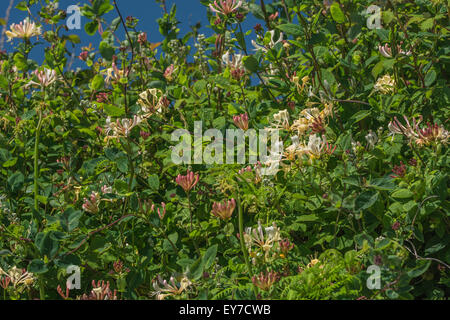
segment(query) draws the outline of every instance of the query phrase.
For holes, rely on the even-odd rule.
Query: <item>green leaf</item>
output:
[[[319,219],[316,215],[312,214],[308,214],[310,215],[301,215],[297,217],[295,221],[298,222],[313,222],[319,220]]]
[[[26,58],[20,53],[16,53],[13,59],[15,64],[18,69],[22,71],[26,71],[28,68],[28,64]]]
[[[407,275],[412,278],[415,278],[421,275],[427,271],[431,264],[431,260],[417,260],[417,264],[418,266],[411,270],[407,272]]]
[[[257,72],[258,70],[259,64],[257,59],[253,56],[248,56],[244,61],[244,65],[246,69],[252,72]]]
[[[218,245],[216,244],[208,248],[204,255],[202,259],[202,262],[204,270],[205,270],[212,266],[213,263],[215,259],[217,253]]]
[[[378,178],[371,181],[370,180],[369,187],[372,187],[378,190],[393,190],[395,187],[395,183],[394,183],[392,178],[388,177],[384,177],[382,178]]]
[[[392,193],[391,197],[398,199],[407,199],[413,197],[414,193],[407,189],[401,189]]]
[[[44,261],[39,259],[33,259],[28,266],[28,272],[30,272],[36,274],[42,274],[47,272],[48,270],[48,268]]]
[[[79,36],[77,35],[70,35],[66,37],[69,41],[75,44],[77,44],[81,43],[81,40]]]
[[[115,50],[110,44],[105,41],[102,41],[100,44],[99,49],[100,53],[104,59],[105,59],[108,61],[112,61],[112,58],[115,52]]]
[[[83,212],[75,209],[71,207],[69,207],[60,217],[60,224],[64,231],[69,232],[70,232],[77,228],[79,224],[80,219],[83,214]]]
[[[0,75],[0,87],[6,90],[7,88],[8,90],[9,82],[3,75]]]
[[[41,232],[36,235],[35,242],[37,248],[38,248],[42,255],[45,255],[49,257],[53,257],[57,252],[59,248],[59,242],[52,237],[51,238],[51,233],[55,231],[50,231],[46,233],[42,232]]]
[[[92,90],[97,91],[103,88],[104,86],[104,79],[102,75],[98,74],[96,75],[95,75],[91,82],[90,86]]]
[[[435,82],[436,78],[436,71],[433,69],[426,74],[425,79],[425,84],[427,87],[432,85]]]
[[[15,173],[11,175],[8,179],[8,186],[12,193],[15,193],[19,191],[22,187],[24,183],[24,175],[20,172],[15,172]]]
[[[17,9],[23,11],[27,11],[28,9],[27,3],[26,1],[22,1],[18,3],[15,7]]]
[[[96,20],[89,22],[85,25],[85,30],[88,35],[93,36],[96,32],[98,28],[98,21]]]
[[[152,191],[158,191],[160,184],[158,175],[154,174],[150,176],[149,175],[148,181],[149,187],[150,187]]]
[[[371,113],[371,111],[369,110],[361,110],[356,113],[349,119],[351,119],[353,120],[353,124],[354,124],[364,119],[370,115]]]
[[[303,33],[302,27],[298,25],[290,23],[286,24],[284,24],[277,26],[278,29],[283,32],[287,34],[292,35],[295,37],[301,36]]]
[[[361,211],[369,208],[373,206],[378,199],[379,194],[378,191],[373,190],[369,190],[362,193],[355,199],[355,210],[357,211]]]
[[[383,71],[384,67],[384,61],[379,61],[374,67],[371,72],[374,78],[376,79],[381,72]]]
[[[125,114],[125,110],[122,108],[112,105],[107,104],[109,105],[103,105],[103,109],[108,116],[113,117],[120,117],[124,115]]]
[[[330,9],[332,17],[337,23],[344,23],[345,21],[345,16],[340,7],[339,3],[335,2],[331,5]]]
[[[114,187],[119,195],[124,195],[128,193],[128,185],[125,181],[121,180],[115,180],[114,185]]]

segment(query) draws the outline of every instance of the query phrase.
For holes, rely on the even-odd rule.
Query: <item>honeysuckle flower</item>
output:
[[[251,42],[255,49],[254,50],[254,51],[258,51],[261,50],[266,53],[275,46],[279,43],[283,42],[284,38],[284,35],[281,31],[278,40],[275,41],[275,37],[276,31],[274,30],[269,31],[270,35],[271,35],[270,40],[268,47],[262,46],[258,44],[255,40],[252,40]]]
[[[298,136],[303,136],[309,128],[310,126],[310,121],[307,119],[302,117],[294,121],[290,129],[290,130],[295,131],[297,131]]]
[[[365,137],[366,140],[368,144],[368,147],[369,149],[373,149],[378,141],[378,136],[371,130],[369,130],[369,132]]]
[[[105,285],[105,283],[102,279],[102,281],[98,281],[97,285],[93,279],[92,284],[93,288],[90,293],[89,296],[85,294],[83,296],[79,297],[78,296],[78,300],[118,300],[117,294],[117,290],[112,291],[111,292],[109,280]]]
[[[308,148],[308,154],[309,152],[311,158],[320,158],[322,151],[324,148],[326,144],[326,139],[321,140],[320,136],[316,135],[311,135],[307,146]]]
[[[278,10],[276,13],[270,15],[269,18],[270,21],[273,21],[277,19],[279,15],[279,14]]]
[[[27,40],[34,36],[38,37],[41,33],[41,27],[38,27],[34,22],[30,22],[30,20],[28,17],[18,24],[11,24],[10,29],[10,30],[5,32],[5,34],[8,38],[8,42],[12,40],[14,38],[19,38]]]
[[[152,295],[156,296],[157,300],[162,300],[169,296],[177,296],[182,294],[186,290],[187,290],[192,283],[190,281],[184,274],[179,283],[177,283],[175,277],[172,276],[169,281],[164,280],[159,274],[156,280],[152,281],[152,285],[155,290]]]
[[[78,58],[83,61],[86,61],[88,57],[89,52],[88,51],[85,51],[81,52]]]
[[[238,116],[233,116],[233,121],[236,126],[241,129],[245,131],[249,130],[248,129],[248,122],[249,120],[248,115],[246,112],[245,114],[237,115]]]
[[[112,122],[109,116],[106,121],[105,134],[108,136],[104,139],[106,140],[114,138],[127,137],[130,133],[132,129],[140,124],[142,120],[142,118],[136,115],[131,119],[120,119],[122,120],[117,119],[116,122]]]
[[[296,75],[296,73],[292,76],[291,81],[296,85],[297,91],[297,92],[301,95],[304,90],[306,85],[309,81],[310,80],[309,76],[304,76],[301,80],[302,80],[302,84],[300,84],[300,79],[299,76]]]
[[[281,240],[279,227],[277,227],[275,223],[270,227],[263,228],[259,221],[257,229],[247,228],[244,234],[244,240],[248,249],[251,254],[252,250],[252,246],[255,245],[264,252],[264,255],[266,259],[269,257],[269,252],[272,247]]]
[[[105,185],[104,184],[101,188],[102,193],[105,194],[111,194],[113,192],[112,187]]]
[[[296,158],[301,159],[304,155],[308,153],[308,148],[302,143],[300,141],[298,136],[292,136],[291,139],[293,143],[288,147],[285,150],[284,155],[286,160],[294,161]]]
[[[84,198],[84,202],[82,206],[83,210],[84,210],[87,212],[95,214],[99,212],[99,206],[101,199],[99,193],[95,192],[92,192],[89,198],[90,199]]]
[[[237,1],[235,0],[217,0],[213,2],[215,3],[209,5],[209,8],[214,12],[218,14],[222,14],[227,16],[234,12],[241,7],[243,3],[242,0]]]
[[[117,82],[125,76],[125,71],[118,68],[115,62],[113,62],[111,67],[107,69],[102,71],[102,73],[106,73],[105,83],[110,84],[112,79],[113,80]]]
[[[6,276],[4,277],[0,276],[0,287],[1,287],[5,290],[7,289],[10,283],[11,279],[10,277]]]
[[[403,125],[395,116],[394,120],[389,123],[388,128],[390,132],[390,135],[401,134],[408,138],[411,142],[415,142],[418,146],[429,145],[435,143],[440,143],[446,145],[448,142],[449,132],[442,127],[436,124],[432,124],[428,123],[426,128],[420,129],[419,125],[423,119],[421,115],[418,120],[413,117],[411,126],[410,122],[405,115],[404,117],[406,124],[407,125]]]
[[[307,266],[307,268],[309,268],[313,267],[319,263],[320,263],[320,260],[316,258],[312,259],[311,259],[310,263]],[[321,267],[323,267],[322,265]]]
[[[168,67],[167,67],[164,73],[164,77],[165,77],[168,82],[169,80],[169,82],[173,80],[173,75],[177,68],[174,67],[174,64],[172,64]]]
[[[49,86],[59,79],[59,78],[55,70],[44,68],[43,70],[39,71],[40,70],[36,70],[32,73],[37,77],[38,81],[38,82],[33,81],[29,81],[27,85],[28,86],[34,85],[35,86],[40,86],[43,88],[45,88]]]
[[[382,77],[378,79],[374,86],[374,89],[384,94],[388,94],[393,92],[394,91],[395,83],[394,79],[389,75],[387,74]]]
[[[384,57],[388,58],[392,58],[392,51],[388,44],[383,45],[385,46],[379,46],[379,51]],[[407,52],[402,50],[400,45],[397,46],[398,50],[399,55],[400,54],[407,55],[407,56],[411,55],[411,51],[407,51]]]
[[[287,109],[283,110],[282,110],[275,114],[274,115],[274,122],[272,126],[273,129],[281,129],[288,130],[290,129],[289,118],[289,114]]]
[[[188,170],[186,175],[184,176],[183,177],[180,173],[177,177],[175,181],[179,185],[183,188],[186,193],[187,193],[198,183],[199,179],[199,174],[197,174],[193,172]]]
[[[422,115],[417,122],[415,118],[411,119],[413,120],[413,125],[412,127],[410,123],[406,116],[404,116],[404,118],[406,122],[406,126],[404,126],[395,116],[393,121],[392,121],[388,124],[388,128],[390,132],[390,136],[391,135],[399,134],[404,135],[410,139],[417,138],[418,138],[418,134],[415,131],[415,127],[416,129],[419,123],[423,120]]]
[[[406,165],[401,161],[399,166],[395,165],[392,171],[396,175],[391,175],[392,178],[400,178],[404,177],[407,171]]]
[[[230,52],[226,52],[222,57],[222,63],[225,67],[229,67],[231,71],[232,70],[245,70],[243,59],[244,56],[241,54],[233,54],[233,56]]]
[[[14,288],[16,288],[20,285],[30,286],[34,283],[35,279],[33,274],[28,272],[24,269],[20,269],[15,266],[14,266],[7,272],[0,268],[0,275],[3,275],[10,279],[9,280],[5,280],[5,284],[6,286],[6,281],[11,283],[12,284]]]
[[[266,291],[270,290],[274,283],[278,281],[280,279],[279,278],[278,274],[272,271],[266,274],[265,275],[262,271],[259,276],[253,276],[252,279],[253,284],[257,287],[264,291]]]
[[[416,127],[418,137],[415,141],[419,146],[432,144],[433,143],[440,143],[446,145],[448,142],[449,136],[449,132],[442,127],[436,124],[427,123],[427,127],[423,129],[419,129],[416,125]]]
[[[292,243],[287,239],[283,239],[279,241],[280,252],[281,251],[283,256],[286,257],[286,256],[290,250],[292,250],[294,247],[294,243]]]
[[[227,202],[228,201],[224,201],[224,203],[216,203],[218,202],[213,203],[212,210],[212,214],[217,217],[223,220],[227,220],[230,219],[235,208],[236,204],[236,203],[235,199],[232,199]]]
[[[164,220],[163,219],[166,213],[166,204],[163,202],[161,202],[162,212],[160,208],[157,208],[157,213],[160,219],[160,220]],[[155,204],[152,204],[151,208],[151,212],[154,212],[155,206]]]
[[[58,294],[65,300],[69,300],[68,299],[70,295],[70,288],[68,284],[66,284],[66,289],[65,294],[63,291],[60,285],[58,285],[57,290]]]
[[[309,155],[310,155],[311,160],[320,158],[322,154],[326,154],[331,155],[333,154],[337,147],[338,146],[333,146],[329,144],[324,134],[321,139],[320,136],[314,134],[310,136],[309,141],[307,146]]]
[[[143,32],[139,34],[138,37],[138,43],[140,43],[142,45],[146,43],[147,41],[147,33]]]
[[[137,103],[141,106],[144,119],[152,115],[156,113],[162,113],[163,109],[166,105],[162,91],[156,88],[152,88],[146,90],[139,95],[139,98]]]

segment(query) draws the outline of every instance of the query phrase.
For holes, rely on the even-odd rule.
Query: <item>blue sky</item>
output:
[[[128,16],[134,16],[140,20],[137,29],[147,32],[148,40],[153,43],[161,41],[162,37],[159,32],[156,20],[162,16],[163,11],[159,4],[154,0],[118,0],[117,2],[124,18]],[[212,35],[213,31],[205,26],[209,24],[206,17],[206,7],[201,4],[199,0],[166,0],[168,11],[175,3],[177,7],[177,18],[181,23],[179,26],[182,35],[190,31],[190,26],[200,22],[202,25],[200,32],[208,36]],[[81,17],[82,30],[70,30],[67,34],[75,34],[81,37],[82,43],[76,48],[76,53],[79,54],[82,46],[87,46],[91,41],[94,46],[99,42],[98,32],[94,37],[87,36],[83,28],[84,24],[89,21],[86,17]],[[27,13],[13,8],[9,18],[8,25],[22,21],[27,15]],[[66,10],[68,6],[73,5],[83,6],[88,0],[60,0],[58,8]],[[246,22],[243,24],[244,32],[253,28],[257,21],[253,16],[249,16]],[[0,17],[4,17],[10,0],[0,0]],[[36,55],[42,55],[42,50],[35,48],[30,57],[36,60],[40,63],[43,58]],[[106,17],[109,22],[116,17],[115,12],[111,11]],[[14,6],[21,1],[19,0],[14,0]],[[5,41],[5,49],[9,47]]]

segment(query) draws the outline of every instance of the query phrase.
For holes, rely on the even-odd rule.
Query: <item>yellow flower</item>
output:
[[[30,22],[29,18],[26,18],[26,19],[18,24],[13,24],[10,26],[10,30],[5,32],[6,36],[8,37],[8,41],[10,41],[14,38],[28,39],[34,36],[39,36],[41,33],[41,27],[37,27],[35,23]]]
[[[5,275],[10,278],[11,282],[15,289],[17,286],[22,285],[29,286],[34,283],[34,277],[32,273],[28,273],[25,269],[20,269],[16,267],[12,267],[7,273],[0,268],[0,275]]]
[[[148,89],[139,95],[140,99],[138,99],[138,103],[141,107],[145,118],[146,118],[157,112],[162,114],[163,107],[165,107],[163,94],[161,90],[154,88]]]
[[[375,90],[380,92],[383,94],[388,94],[393,92],[395,86],[395,82],[394,79],[392,79],[390,75],[387,74],[380,78],[379,78],[374,86],[374,88]]]

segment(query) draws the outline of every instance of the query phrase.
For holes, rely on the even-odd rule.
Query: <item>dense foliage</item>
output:
[[[80,9],[89,22],[83,27],[89,35],[100,33],[102,41],[75,53],[83,68],[71,68],[72,46],[81,40],[65,27],[68,14],[56,7],[57,1],[22,0],[16,9],[31,13],[25,21],[7,26],[6,36],[14,48],[0,54],[0,298],[7,299],[390,299],[442,299],[448,297],[450,253],[449,249],[448,146],[450,47],[449,34],[450,4],[444,0],[347,0],[215,1],[202,0],[213,34],[210,38],[198,33],[199,24],[181,36],[174,5],[170,10],[160,1],[164,16],[157,21],[165,41],[153,44],[139,28],[139,19],[127,16],[122,1],[94,0]],[[174,164],[171,154],[178,142],[171,138],[176,128],[194,132],[194,121],[202,121],[203,130],[252,129],[279,130],[284,149],[276,175],[262,175],[267,163],[245,164]],[[66,290],[68,277],[80,267],[81,289]],[[261,22],[250,30],[243,30],[242,24],[252,14]],[[43,48],[41,66],[29,54]],[[205,139],[200,145],[207,153],[210,142]],[[112,22],[103,17],[116,15]]]

